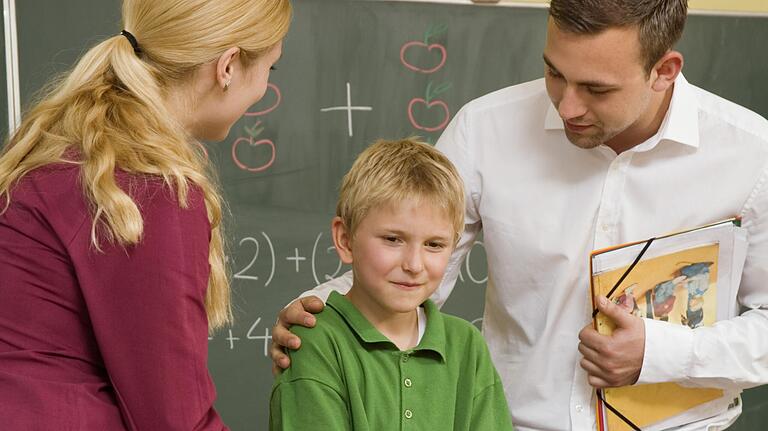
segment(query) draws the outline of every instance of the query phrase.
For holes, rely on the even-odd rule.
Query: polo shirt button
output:
[[[406,354],[403,354],[401,357],[402,362],[407,362],[409,358],[410,357]]]
[[[412,382],[411,379],[407,378],[404,381],[404,383],[405,387],[410,388],[412,386]]]
[[[407,409],[406,409],[404,413],[405,418],[410,419],[412,418],[413,414],[411,410]]]

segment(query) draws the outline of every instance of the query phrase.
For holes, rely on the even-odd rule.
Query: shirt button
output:
[[[404,381],[404,383],[405,387],[410,388],[412,386],[412,382],[411,379],[407,378]]]
[[[411,410],[407,409],[404,412],[404,414],[405,418],[410,419],[412,418],[413,414]]]
[[[608,224],[604,224],[602,225],[602,229],[604,232],[608,232],[610,230],[610,226]]]
[[[402,362],[404,362],[404,363],[408,361],[409,357],[407,354],[403,354],[401,357]]]
[[[583,406],[579,404],[575,406],[576,411],[579,413],[583,412],[584,410]]]

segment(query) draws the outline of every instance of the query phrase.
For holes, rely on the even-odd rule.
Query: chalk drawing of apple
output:
[[[444,129],[447,125],[450,119],[450,113],[448,105],[443,100],[436,100],[428,101],[422,98],[415,98],[410,101],[408,108],[408,116],[410,121],[414,128],[430,132],[438,131]],[[439,124],[431,126],[420,124],[415,118],[414,111],[417,106],[424,106],[428,109],[436,108],[442,110],[441,117]]]
[[[453,84],[449,82],[435,86],[431,80],[426,89],[426,93],[424,98],[415,98],[410,101],[407,111],[409,119],[413,127],[419,130],[430,132],[438,131],[444,129],[447,125],[450,119],[450,111],[447,103],[442,100],[435,100],[437,96],[449,90]],[[439,118],[437,125],[425,125],[416,120],[415,109],[420,107],[420,112],[424,112],[433,108],[440,109]]]
[[[400,62],[407,68],[415,72],[428,74],[437,72],[443,67],[448,59],[448,52],[445,48],[444,44],[429,41],[430,39],[439,36],[448,31],[448,26],[444,24],[440,25],[430,25],[427,29],[422,40],[413,40],[404,44],[400,49]],[[408,61],[407,57],[413,59],[416,55],[409,55],[408,52],[419,52],[423,55],[425,48],[428,53],[436,52],[439,56],[436,61],[433,60],[434,65],[430,67],[424,66],[420,67]]]
[[[400,52],[400,58],[403,65],[407,68],[413,71],[426,74],[431,74],[441,69],[445,64],[447,60],[447,51],[444,45],[436,43],[430,44],[419,41],[410,41],[403,45]],[[410,63],[406,58],[406,53],[410,50],[412,51],[418,49],[426,49],[430,52],[434,50],[439,54],[439,59],[436,66],[430,67],[419,67]]]
[[[253,137],[242,137],[233,142],[232,148],[232,158],[234,162],[240,169],[251,172],[260,172],[266,170],[274,163],[276,155],[276,150],[274,142],[268,139],[263,139],[255,141]],[[238,156],[238,146],[243,143],[247,143],[251,150],[261,150],[257,148],[265,145],[268,146],[271,152],[270,160],[266,163],[260,166],[254,167],[242,162]]]
[[[272,105],[265,109],[260,111],[247,111],[243,115],[249,117],[262,116],[275,110],[281,103],[282,97],[280,89],[276,85],[269,83],[265,94],[272,90],[275,94],[275,100]]]

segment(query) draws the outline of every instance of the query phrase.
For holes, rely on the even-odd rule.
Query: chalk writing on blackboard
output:
[[[298,248],[294,248],[294,255],[286,257],[285,259],[289,261],[293,261],[295,265],[295,272],[298,273],[300,268],[300,262],[302,261],[306,261],[306,257],[302,256],[299,255],[299,251]]]
[[[256,238],[250,237],[246,237],[240,240],[239,245],[242,246],[245,244],[252,244],[252,248],[250,248],[253,252],[252,257],[247,265],[232,276],[236,279],[239,279],[255,281],[259,280],[259,277],[248,273],[258,259],[260,250],[260,243]],[[264,284],[265,287],[269,285],[274,276],[275,270],[275,256],[274,247],[270,238],[265,232],[261,232],[270,250],[271,264],[271,269],[269,275]]]
[[[473,275],[470,265],[473,250],[478,246],[483,248],[484,251],[485,247],[483,241],[476,241],[472,248],[468,253],[464,263],[465,263],[465,270],[469,279],[476,284],[485,284],[488,279],[487,273],[484,278],[478,278]]]
[[[263,348],[264,356],[267,357],[268,355],[268,347],[270,343],[272,338],[269,332],[269,327],[268,325],[264,327],[264,335],[254,335],[254,331],[261,321],[261,316],[251,326],[246,335],[246,339],[250,340],[263,341]]]
[[[314,243],[312,252],[311,265],[312,273],[315,283],[319,285],[320,284],[330,280],[338,276],[342,270],[342,263],[337,254],[336,253],[334,246],[319,246],[323,233],[321,231],[317,236]],[[318,275],[317,262],[322,255],[326,255],[330,254],[334,256],[338,263],[335,270],[332,274],[323,274],[322,280]],[[319,248],[323,249],[323,253],[318,253]]]
[[[246,340],[254,341],[263,343],[263,353],[265,357],[268,357],[268,348],[272,338],[270,334],[270,329],[268,325],[263,328],[264,330],[263,335],[257,335],[256,330],[261,322],[262,318],[258,317],[256,321],[251,325],[245,336]],[[227,335],[224,339],[228,344],[228,350],[235,350],[237,343],[243,339],[235,334],[233,328],[227,328]],[[208,340],[213,341],[215,337],[209,335]]]
[[[351,84],[347,81],[346,86],[347,95],[346,93],[347,100],[346,105],[342,106],[338,106],[323,108],[320,110],[321,112],[342,111],[347,111],[348,127],[348,131],[349,137],[353,137],[353,122],[352,111],[371,111],[374,109],[370,106],[352,106]]]

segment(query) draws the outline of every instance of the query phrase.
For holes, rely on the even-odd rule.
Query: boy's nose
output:
[[[402,267],[404,271],[412,273],[416,273],[421,272],[424,268],[422,253],[421,247],[409,247],[405,257],[404,258],[402,263]]]

